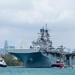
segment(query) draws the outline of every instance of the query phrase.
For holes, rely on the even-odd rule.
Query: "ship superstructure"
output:
[[[11,50],[8,49],[8,52],[14,55],[22,61],[24,62],[26,68],[27,67],[33,67],[34,68],[41,67],[45,68],[43,67],[51,67],[52,64],[56,63],[57,58],[58,59],[62,60],[62,58],[60,58],[61,54],[60,56],[60,51],[63,51],[63,47],[58,48],[56,49],[52,46],[52,42],[50,38],[49,31],[48,33],[49,30],[47,28],[47,24],[45,30],[44,27],[41,29],[40,30],[40,34],[39,32],[40,36],[37,40],[32,42],[32,47],[31,45],[29,49],[11,49],[13,50],[9,49]]]
[[[49,50],[54,49],[52,45],[52,41],[50,39],[50,35],[49,35],[47,27],[46,26],[46,31],[44,28],[44,26],[41,30],[40,28],[40,34],[39,32],[40,36],[35,43],[34,40],[32,43],[35,48],[36,46],[40,48],[40,50]]]

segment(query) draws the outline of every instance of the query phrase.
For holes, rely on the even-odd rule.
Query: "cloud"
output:
[[[5,37],[9,35],[10,35],[10,31],[6,29],[0,29],[0,33],[1,37]]]
[[[12,22],[28,23],[45,22],[47,21],[50,22],[54,22],[64,20],[68,18],[72,18],[70,17],[75,13],[71,14],[71,11],[75,12],[73,11],[75,10],[70,8],[74,8],[75,4],[74,6],[74,1],[72,0],[73,1],[69,0],[62,0],[64,1],[60,0],[56,0],[58,1],[52,0],[48,1],[50,0],[40,0],[42,1],[38,0],[34,1],[36,0],[29,1],[25,0],[19,1],[21,0],[10,0],[12,1],[8,0],[7,1],[7,2],[4,0],[0,2],[1,4],[1,9],[2,7],[1,12],[1,20],[3,16],[3,18],[9,18],[6,20],[10,20]]]
[[[53,34],[54,38],[53,40],[57,42],[58,40],[59,42],[59,39],[56,39],[60,37],[60,42],[61,41],[67,40],[68,36],[72,44],[71,40],[73,41],[75,36],[73,35],[75,31],[74,29],[75,27],[75,3],[74,5],[75,1],[73,0],[1,0],[0,3],[0,30],[1,28],[0,36],[2,36],[0,41],[2,42],[7,39],[15,45],[17,45],[17,41],[19,40],[20,42],[23,38],[23,40],[26,40],[26,42],[29,42],[36,38],[36,33],[39,32],[40,27],[44,26],[47,21],[48,25],[49,30],[51,27],[51,29],[54,34],[54,35]],[[66,38],[64,39],[63,40],[63,35]],[[54,36],[55,34],[56,35],[57,33],[57,37],[55,36]],[[33,38],[31,38],[29,37],[33,36]],[[65,43],[68,44],[68,41]],[[61,37],[59,36],[61,35]]]

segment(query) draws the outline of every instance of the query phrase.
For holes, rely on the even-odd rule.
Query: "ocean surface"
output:
[[[11,67],[7,66],[9,67],[0,67],[0,75],[75,75],[75,69],[71,68],[61,68],[63,69],[57,68],[32,68],[18,67]]]

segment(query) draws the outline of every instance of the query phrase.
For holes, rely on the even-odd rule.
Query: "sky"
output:
[[[8,44],[16,47],[17,48],[23,47],[24,48],[28,48],[31,44],[32,41],[36,41],[36,40],[38,37],[39,29],[43,27],[47,22],[47,26],[50,31],[49,32],[51,36],[51,41],[52,39],[53,45],[54,47],[58,47],[58,46],[62,45],[67,48],[69,48],[73,50],[75,47],[75,0],[0,0],[0,47],[3,47],[4,45],[4,41],[7,40],[8,40]]]

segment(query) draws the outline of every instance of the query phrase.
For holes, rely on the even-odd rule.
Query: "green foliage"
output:
[[[8,53],[9,54],[4,55],[5,62],[6,62],[8,66],[23,66],[24,64],[18,59],[17,59],[12,55]]]

